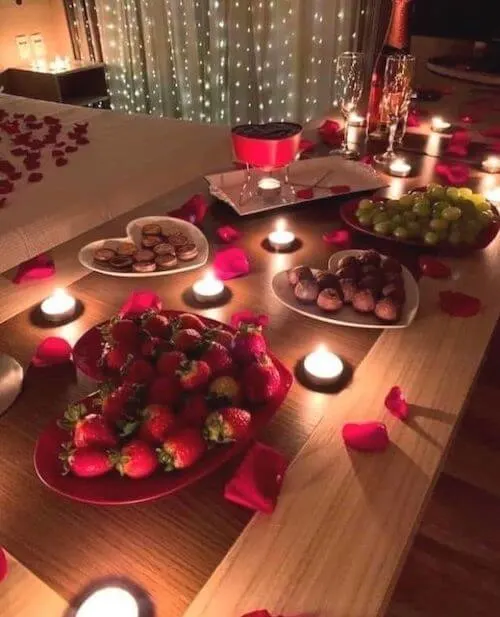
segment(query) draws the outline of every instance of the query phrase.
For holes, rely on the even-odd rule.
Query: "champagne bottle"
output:
[[[410,7],[412,0],[392,0],[392,6],[390,18],[383,45],[376,58],[372,75],[368,105],[368,127],[370,132],[378,129],[383,120],[380,116],[380,105],[383,89],[385,64],[388,56],[400,53],[407,53],[409,50],[409,17]]]

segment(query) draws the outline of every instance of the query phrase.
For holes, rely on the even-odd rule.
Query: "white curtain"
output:
[[[370,49],[370,38],[375,30],[378,0],[95,0],[104,59],[107,69],[113,109],[130,112],[141,112],[216,123],[233,123],[278,120],[306,121],[328,109],[334,100],[333,59],[344,50]]]

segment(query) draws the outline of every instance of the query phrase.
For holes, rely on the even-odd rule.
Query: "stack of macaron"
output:
[[[129,241],[107,243],[102,247],[94,251],[94,261],[98,264],[117,271],[142,273],[146,274],[159,270],[169,270],[175,268],[179,262],[186,262],[194,260],[198,255],[198,249],[195,243],[184,233],[176,230],[168,231],[163,231],[161,225],[153,223],[142,226],[141,233],[141,247]]]

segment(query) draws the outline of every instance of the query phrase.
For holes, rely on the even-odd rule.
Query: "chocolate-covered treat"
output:
[[[121,256],[117,255],[108,262],[111,267],[118,270],[125,270],[131,267],[133,263],[132,257],[126,256]]]
[[[161,236],[149,235],[144,235],[142,238],[142,246],[145,248],[152,248],[161,243],[162,243],[162,239]]]
[[[317,299],[319,292],[319,287],[317,282],[313,279],[309,279],[305,278],[300,280],[295,287],[294,290],[295,297],[302,303],[314,303]]]
[[[391,257],[388,257],[382,261],[382,270],[387,273],[402,273],[402,267],[400,263],[395,259]]]
[[[304,279],[313,280],[314,276],[310,268],[304,265],[300,265],[288,270],[288,280],[291,286],[295,287],[300,280]]]
[[[197,246],[193,243],[187,243],[187,244],[180,246],[176,248],[176,254],[178,259],[184,261],[190,261],[196,258],[198,254]]]
[[[373,292],[369,289],[363,289],[356,292],[353,297],[352,301],[352,305],[355,310],[362,313],[368,313],[373,312],[376,302]]]
[[[341,289],[343,294],[343,298],[345,303],[351,303],[355,293],[359,290],[356,283],[353,279],[345,278],[339,281]]]
[[[177,257],[172,254],[161,255],[156,257],[155,262],[159,269],[171,269],[177,265]]]
[[[401,273],[391,272],[385,272],[384,274],[384,278],[386,283],[394,283],[400,285],[404,285],[404,282],[403,277]]]
[[[340,279],[347,278],[356,280],[360,277],[361,271],[359,265],[351,265],[347,267],[338,268],[335,272],[335,275]]]
[[[383,298],[377,302],[375,307],[374,312],[377,318],[386,323],[393,323],[397,322],[400,318],[401,314],[401,306],[392,299],[390,298]]]
[[[367,275],[371,275],[375,273],[379,273],[381,269],[371,264],[364,264],[366,265],[362,265],[360,269],[363,276]]]
[[[112,258],[116,256],[116,254],[114,250],[106,248],[102,248],[94,251],[93,257],[95,262],[101,263],[105,263],[109,262]]]
[[[157,266],[155,262],[135,262],[132,267],[135,272],[142,273],[149,273],[155,271]]]
[[[337,264],[337,268],[356,268],[360,265],[356,257],[352,255],[349,256],[346,256],[340,259],[338,263]]]
[[[135,253],[133,257],[136,262],[150,262],[154,261],[155,255],[153,251],[148,249],[141,249]]]
[[[360,255],[359,262],[363,265],[371,265],[379,267],[381,262],[381,257],[379,253],[373,250],[368,250]]]
[[[156,255],[166,255],[168,254],[175,255],[175,248],[170,244],[163,242],[153,247],[153,250]]]
[[[383,285],[383,280],[381,276],[376,272],[375,274],[371,274],[364,276],[358,281],[358,285],[359,289],[368,289],[372,291],[375,296],[379,295]]]
[[[130,257],[131,256],[137,251],[137,247],[133,243],[127,242],[122,242],[117,246],[116,251],[117,255]]]
[[[161,235],[162,231],[161,226],[158,224],[150,223],[152,224],[147,224],[142,227],[141,231],[143,235],[148,235],[157,236]]]
[[[324,288],[319,294],[317,299],[317,303],[319,307],[323,310],[327,312],[335,312],[339,310],[343,307],[343,301],[338,290],[333,288]]]
[[[386,283],[382,289],[382,296],[391,298],[396,302],[400,304],[404,303],[406,298],[404,284],[396,283]]]
[[[336,290],[340,292],[339,280],[336,275],[327,271],[319,273],[316,277],[318,283],[320,291],[324,289],[331,288]]]

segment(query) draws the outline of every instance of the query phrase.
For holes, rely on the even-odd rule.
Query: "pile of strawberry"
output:
[[[207,327],[198,316],[186,313],[171,319],[158,311],[150,310],[135,318],[115,317],[102,328],[103,346],[101,359],[102,369],[109,378],[98,394],[68,408],[60,424],[71,432],[71,441],[64,445],[60,457],[64,464],[64,471],[79,477],[97,477],[115,470],[124,476],[136,479],[149,477],[160,467],[167,471],[187,468],[198,462],[211,447],[247,438],[251,430],[252,414],[278,394],[281,383],[280,374],[267,353],[267,345],[260,326],[242,323],[235,334],[221,327]]]

